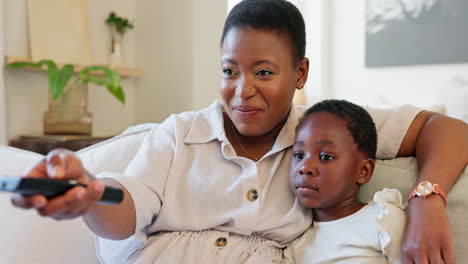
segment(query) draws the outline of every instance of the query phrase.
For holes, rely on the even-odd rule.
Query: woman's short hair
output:
[[[285,0],[243,0],[235,6],[230,12],[225,22],[221,40],[221,48],[222,46],[226,35],[232,28],[250,27],[264,29],[278,30],[289,35],[294,51],[293,49],[294,62],[296,63],[303,59],[305,55],[306,37],[304,20],[298,8],[291,3]]]

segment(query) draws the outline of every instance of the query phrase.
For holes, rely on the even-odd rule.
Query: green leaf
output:
[[[49,82],[54,85],[50,87],[52,96],[54,100],[56,100],[62,95],[65,88],[69,81],[73,75],[74,71],[74,66],[70,64],[66,64],[61,70],[59,70],[55,73],[56,75],[54,81],[54,82]]]
[[[42,66],[46,65],[49,67],[47,68],[54,67],[56,68],[56,64],[53,61],[49,60],[42,60],[36,63],[28,62],[20,62],[22,61],[10,63],[7,66],[14,68],[20,68],[31,67],[43,69],[45,71],[49,71],[42,68],[44,67]]]
[[[133,29],[134,26],[132,22],[129,22],[129,20],[127,18],[121,17],[115,14],[115,12],[111,12],[105,22],[110,26],[115,28],[117,32],[121,34],[122,35],[124,35],[127,29]]]
[[[57,87],[58,73],[58,69],[55,63],[51,61],[47,61],[49,62],[45,62],[48,68],[47,75],[48,73],[49,86],[50,92],[54,100],[56,100],[59,96],[57,93],[58,88]]]
[[[15,63],[11,63],[6,66],[8,66],[12,68],[17,68],[15,69],[20,68],[31,67],[35,67],[36,64],[29,62],[13,62]]]
[[[107,87],[108,91],[113,95],[123,104],[125,103],[125,95],[120,83],[120,77],[117,71],[116,71],[104,66],[89,66],[80,71],[79,76],[80,79],[85,82],[91,82],[95,84]],[[94,72],[102,72],[106,78],[101,78],[101,77],[90,75]]]
[[[32,67],[39,68],[47,72],[48,76],[50,92],[54,100],[55,100],[61,97],[66,86],[74,74],[74,69],[73,65],[67,64],[62,69],[58,69],[57,65],[52,60],[43,60],[36,63],[26,62],[16,62],[8,64],[9,67],[16,68]],[[120,82],[120,77],[117,71],[104,66],[90,66],[81,70],[78,75],[78,80],[86,83],[91,82],[98,85],[106,87],[111,94],[123,104],[125,103],[125,95]],[[102,77],[91,75],[95,72],[100,72],[104,74],[104,78]],[[47,69],[43,69],[45,65]]]
[[[125,102],[125,96],[124,91],[122,87],[123,86],[107,86],[107,88],[112,95],[114,95],[123,105]]]

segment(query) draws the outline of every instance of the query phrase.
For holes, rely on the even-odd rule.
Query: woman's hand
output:
[[[26,177],[37,178],[49,178],[65,180],[73,180],[87,185],[87,187],[78,186],[68,190],[65,194],[49,199],[42,195],[33,195],[29,196],[15,195],[12,198],[13,205],[24,209],[29,209],[33,208],[37,210],[40,215],[50,217],[58,220],[74,218],[85,214],[89,209],[93,205],[102,197],[104,190],[104,185],[87,173],[78,157],[72,152],[64,149],[56,149],[50,153],[27,173]]]
[[[414,198],[410,201],[408,213],[408,219],[403,246],[403,257],[404,263],[411,264],[436,264],[441,263],[450,264],[455,263],[454,248],[453,240],[447,215],[446,216],[444,201],[437,195],[432,195],[426,199],[420,198]]]

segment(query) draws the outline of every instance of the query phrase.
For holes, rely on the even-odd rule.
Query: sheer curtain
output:
[[[3,14],[4,11],[3,0],[0,0],[0,144],[6,144],[6,112],[5,92],[3,72],[4,66],[4,60],[5,56],[4,51],[4,30],[3,20],[5,16]]]
[[[299,102],[303,100],[298,97],[305,96],[305,105],[311,105],[323,99],[330,98],[331,94],[330,87],[331,87],[330,68],[330,56],[331,52],[330,48],[331,28],[331,5],[330,1],[324,0],[288,0],[298,7],[304,18],[306,26],[306,57],[309,57],[310,65],[308,79],[304,89],[304,94],[296,93],[295,101]],[[227,13],[231,10],[234,5],[242,0],[227,0]]]

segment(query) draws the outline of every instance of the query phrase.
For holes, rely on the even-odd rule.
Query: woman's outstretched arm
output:
[[[41,195],[23,196],[17,195],[12,198],[12,202],[15,206],[26,209],[36,209],[40,215],[50,217],[58,220],[75,218],[82,216],[89,228],[99,236],[111,239],[124,239],[134,234],[136,223],[136,216],[134,204],[130,195],[123,186],[113,179],[97,179],[86,171],[81,162],[72,152],[66,150],[58,149],[53,151],[44,159],[31,169],[26,177],[41,178],[50,178],[74,180],[83,184],[87,184],[87,187],[78,186],[71,189],[62,195],[49,199]],[[124,193],[123,201],[117,205],[103,205],[97,204],[104,192],[104,185],[110,186],[122,189]]]

